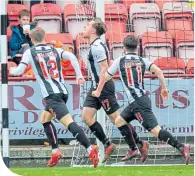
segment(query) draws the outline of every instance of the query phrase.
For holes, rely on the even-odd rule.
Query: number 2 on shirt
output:
[[[46,72],[45,66],[43,61],[40,61],[40,66],[43,74],[46,79],[48,79],[49,75],[53,78],[54,79],[59,78],[59,74],[57,69],[57,65],[56,61],[52,60],[50,60],[46,63],[47,65],[48,68],[49,66],[49,71],[48,69],[49,74],[48,76],[47,70]]]

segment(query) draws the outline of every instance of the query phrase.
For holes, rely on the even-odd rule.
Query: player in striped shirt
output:
[[[42,94],[46,103],[46,107],[41,116],[41,121],[43,125],[46,135],[49,141],[52,146],[52,154],[51,158],[48,163],[49,167],[55,166],[58,162],[62,155],[58,148],[57,134],[55,126],[51,122],[54,116],[60,121],[87,150],[89,154],[89,158],[93,161],[94,167],[97,167],[98,161],[98,155],[97,148],[91,145],[90,142],[85,135],[81,127],[77,125],[74,121],[67,108],[66,104],[68,97],[68,93],[64,83],[64,79],[62,73],[62,68],[60,63],[61,59],[67,59],[71,61],[71,63],[75,70],[77,83],[81,85],[85,82],[83,77],[76,57],[71,53],[59,48],[53,48],[47,45],[45,41],[45,31],[40,28],[35,28],[30,34],[33,44],[36,46],[27,50],[24,54],[20,63],[18,67],[14,67],[10,68],[10,74],[14,76],[21,75],[29,64],[31,65],[35,76],[37,81],[40,86]]]
[[[105,154],[103,162],[105,162],[111,154],[115,149],[115,144],[111,143],[110,139],[106,135],[100,123],[95,120],[94,116],[98,110],[102,107],[112,122],[115,123],[115,119],[119,114],[118,109],[119,111],[119,105],[117,102],[115,94],[115,86],[113,80],[110,80],[105,83],[104,77],[109,65],[109,52],[106,46],[101,39],[100,36],[106,33],[106,26],[100,18],[95,18],[97,19],[92,20],[86,25],[84,34],[85,38],[88,38],[90,42],[90,47],[88,57],[88,61],[89,70],[91,77],[91,88],[88,93],[84,103],[83,108],[82,118],[84,122],[88,125],[92,133],[101,141],[105,148]],[[138,145],[139,151],[138,150],[132,154],[131,158],[138,156],[140,150],[142,157],[142,162],[144,162],[147,157],[148,149],[148,145],[147,141],[143,141],[139,138],[134,129],[129,123],[128,125],[124,125],[118,128],[120,131],[126,142],[130,148],[137,149],[137,145]]]
[[[147,70],[151,72],[156,74],[159,79],[161,83],[161,89],[162,87],[161,94],[163,100],[168,100],[168,92],[163,74],[160,68],[151,62],[146,58],[139,57],[136,53],[138,43],[138,39],[132,35],[130,35],[125,38],[123,43],[125,51],[126,51],[126,55],[115,60],[106,73],[105,78],[107,81],[111,79],[114,74],[119,70],[120,77],[125,91],[127,95],[129,101],[129,105],[125,108],[117,118],[115,122],[118,127],[125,125],[135,119],[141,123],[143,127],[153,134],[153,136],[158,137],[162,141],[166,142],[170,145],[178,149],[185,158],[187,165],[190,161],[190,147],[186,145],[181,143],[172,136],[169,132],[162,129],[158,123],[156,118],[152,111],[151,100],[146,94],[144,87],[144,75]],[[128,159],[132,155],[132,151],[129,150],[125,158]]]

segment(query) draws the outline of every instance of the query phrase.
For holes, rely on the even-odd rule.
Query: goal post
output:
[[[1,43],[0,47],[1,55],[0,59],[1,63],[1,89],[0,87],[1,93],[0,92],[1,101],[1,115],[0,119],[2,123],[2,130],[3,156],[3,160],[6,166],[9,167],[9,131],[8,112],[8,82],[7,63],[7,13],[6,2],[7,1],[3,0],[1,2],[0,12],[1,20],[1,37],[0,39]]]
[[[96,17],[98,17],[102,19],[102,21],[105,21],[105,13],[104,4],[104,0],[96,0]],[[105,125],[106,119],[105,120],[106,115],[105,112],[102,107],[97,113],[97,120],[101,125],[105,133],[106,133],[106,123]],[[97,139],[97,144],[99,148],[99,165],[100,165],[104,164],[102,163],[104,156],[104,145],[98,140]],[[104,34],[101,38],[105,43],[105,36]]]

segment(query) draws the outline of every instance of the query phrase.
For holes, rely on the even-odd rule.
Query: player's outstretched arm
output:
[[[161,83],[161,89],[162,87],[161,93],[161,97],[162,95],[163,100],[168,100],[168,91],[166,85],[166,83],[162,70],[154,64],[152,64],[150,68],[150,72],[156,73],[155,74],[159,79]]]
[[[67,59],[70,60],[71,63],[76,73],[76,76],[77,84],[82,85],[83,85],[85,81],[80,68],[79,65],[79,63],[75,55],[70,52],[66,51],[63,51],[62,55],[62,59],[67,60]]]
[[[19,76],[24,73],[25,70],[28,65],[29,63],[30,65],[30,57],[32,57],[30,53],[29,55],[30,51],[30,49],[25,52],[24,53],[22,57],[22,59],[18,67],[11,67],[9,71],[9,74],[13,76]]]

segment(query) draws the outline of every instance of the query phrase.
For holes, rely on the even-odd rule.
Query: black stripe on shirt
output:
[[[31,54],[33,58],[33,63],[34,61],[35,66],[40,77],[43,82],[46,89],[49,95],[52,94],[54,94],[54,92],[49,82],[47,81],[46,80],[44,76],[41,68],[40,65],[39,61],[36,59],[38,57],[36,51],[35,47],[34,47],[29,50],[31,50]]]
[[[114,76],[108,71],[107,69],[107,73],[111,76]]]
[[[96,84],[97,83],[99,83],[99,77],[97,73],[97,71],[95,67],[95,64],[94,59],[92,53],[92,52],[90,49],[89,56],[89,60],[91,68],[91,70],[94,76]]]
[[[28,64],[24,62],[20,62],[20,63],[25,65],[28,66]]]
[[[120,64],[120,69],[122,78],[125,85],[128,89],[129,89],[130,93],[134,99],[137,99],[138,97],[135,91],[135,89],[134,89],[130,87],[129,87],[128,83],[128,79],[124,65],[125,65],[125,61],[126,57],[125,55],[122,59],[121,57]]]

